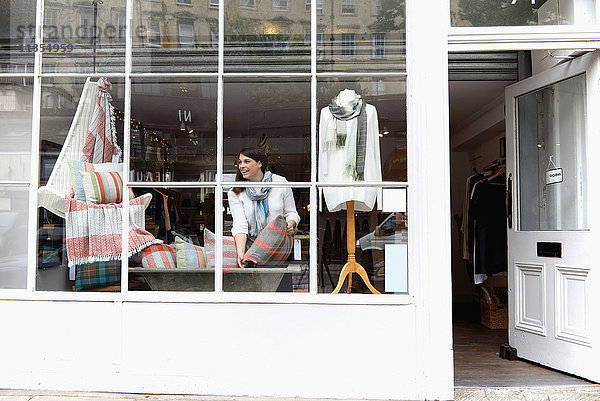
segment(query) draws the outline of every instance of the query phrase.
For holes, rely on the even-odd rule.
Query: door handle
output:
[[[507,180],[505,205],[506,209],[506,213],[508,225],[508,229],[512,228],[512,173],[509,173]]]

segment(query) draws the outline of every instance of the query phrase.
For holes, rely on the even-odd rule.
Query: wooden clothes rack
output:
[[[352,274],[357,273],[362,279],[373,294],[381,294],[371,283],[365,270],[356,260],[355,255],[355,248],[356,244],[355,237],[355,224],[354,201],[346,201],[347,223],[347,242],[348,260],[341,270],[337,286],[332,292],[334,294],[338,294],[347,275],[348,277],[347,293],[351,293],[352,281]]]

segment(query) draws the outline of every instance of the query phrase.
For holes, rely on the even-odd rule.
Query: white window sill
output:
[[[169,292],[135,291],[124,293],[82,292],[60,292],[46,291],[28,292],[24,290],[1,290],[0,295],[0,301],[44,301],[93,302],[124,302],[147,303],[193,303],[216,304],[310,304],[333,305],[407,305],[415,303],[413,297],[409,294],[319,294],[297,293],[253,293]]]

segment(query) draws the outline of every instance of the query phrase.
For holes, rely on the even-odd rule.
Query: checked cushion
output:
[[[147,268],[176,268],[176,249],[174,245],[168,244],[156,244],[148,247],[143,250],[141,256],[142,267]]]
[[[234,269],[238,268],[236,247],[234,238],[230,236],[223,236],[223,244],[222,248],[223,254],[223,269]],[[206,267],[211,268],[215,268],[215,234],[206,228],[204,231],[204,251],[206,262]]]
[[[272,267],[279,265],[285,262],[290,254],[293,246],[293,238],[287,234],[286,227],[286,221],[282,216],[278,216],[275,220],[271,221],[259,234],[254,242],[247,251],[243,259],[254,263],[259,267],[263,267],[267,266]]]

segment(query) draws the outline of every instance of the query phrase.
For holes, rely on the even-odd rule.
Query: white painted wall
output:
[[[97,302],[3,301],[0,305],[0,314],[5,320],[0,338],[3,349],[0,367],[0,387],[9,388],[164,393],[177,393],[324,398],[424,399],[427,389],[421,386],[426,382],[416,367],[423,351],[415,329],[416,309],[415,305],[387,306],[226,304]],[[27,316],[28,324],[22,324],[23,316]]]

